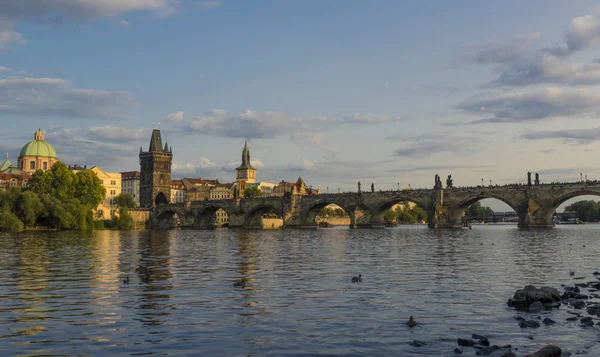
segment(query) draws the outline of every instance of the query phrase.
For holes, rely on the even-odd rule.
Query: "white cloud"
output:
[[[219,1],[202,1],[204,2],[200,2],[200,7],[206,10],[210,9],[215,8],[222,5],[223,4]]]
[[[11,72],[14,71],[10,68],[2,66],[0,66],[0,72]]]
[[[74,88],[67,80],[56,78],[36,77],[16,77],[18,78],[0,79],[0,113],[44,117],[50,116],[57,117],[67,117],[81,119],[89,118],[120,119],[130,117],[125,111],[136,103],[132,93],[121,91],[108,91],[93,89]]]
[[[0,31],[0,49],[3,49],[7,44],[11,43],[22,44],[26,44],[27,42],[28,41],[24,40],[22,34],[18,32],[10,31]]]
[[[472,115],[482,116],[483,118],[474,121],[474,123],[492,123],[521,122],[533,120],[549,119],[559,117],[583,117],[598,114],[597,104],[600,100],[600,93],[588,89],[568,90],[554,87],[543,90],[535,90],[508,94],[502,93],[494,93],[471,97],[459,104],[456,107]]]
[[[122,25],[125,26],[129,26],[130,24],[129,22],[123,19],[122,19],[118,22]]]
[[[386,81],[385,83],[384,81],[384,86],[385,88],[389,88],[391,84],[390,81]]]
[[[150,137],[150,130],[145,128],[133,128],[135,129],[114,126],[106,125],[105,126],[93,127],[88,128],[86,133],[88,137],[102,141],[111,141],[122,142],[135,141],[137,142],[146,138]]]
[[[184,113],[183,111],[179,111],[177,112],[168,114],[165,118],[165,120],[170,121],[174,121],[179,122],[184,120]]]
[[[123,14],[141,11],[152,11],[159,14],[165,12],[174,11],[175,6],[180,1],[174,0],[66,0],[50,1],[28,0],[3,0],[0,4],[0,13],[4,18],[18,20],[25,20],[37,22],[48,22],[52,19],[67,17],[66,18],[81,20],[91,20],[101,18],[105,18],[116,17]]]
[[[333,117],[327,116],[299,117],[284,113],[271,111],[261,112],[253,110],[248,110],[235,116],[229,116],[227,112],[221,109],[213,109],[210,113],[200,116],[193,117],[185,129],[199,132],[206,135],[236,138],[273,138],[281,136],[289,136],[293,139],[306,139],[313,136],[312,140],[316,143],[323,138],[318,136],[321,131],[329,129],[335,125],[352,124],[371,125],[400,119],[384,115],[380,116],[373,114],[356,114],[350,117]]]

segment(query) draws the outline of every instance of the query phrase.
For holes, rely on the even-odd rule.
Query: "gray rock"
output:
[[[507,304],[509,306],[524,310],[529,306],[535,302],[538,301],[543,304],[546,303],[554,303],[561,300],[561,296],[557,289],[546,287],[539,288],[539,289],[532,285],[528,285],[523,288],[518,290],[514,293],[513,298],[508,300]]]
[[[570,317],[565,320],[569,321],[577,321],[578,319],[578,317]]]
[[[507,349],[508,350],[502,349],[504,350],[500,350],[496,351],[489,356],[492,357],[516,357],[515,353],[513,352],[511,351],[513,350]]]
[[[539,301],[535,301],[529,306],[528,310],[531,312],[536,312],[543,311],[544,309],[544,305]]]
[[[549,318],[544,318],[544,320],[542,321],[545,325],[549,325],[557,323],[555,321]]]
[[[530,327],[531,328],[536,328],[540,327],[540,323],[534,320],[530,320],[528,321],[520,321],[519,323],[519,327],[524,328]]]
[[[594,322],[592,318],[590,317],[584,317],[580,319],[580,323],[585,326],[590,326],[590,327],[594,325]]]
[[[553,345],[548,345],[534,353],[529,355],[523,356],[526,357],[561,357],[562,350],[558,347]]]
[[[457,344],[460,346],[466,346],[471,347],[475,345],[476,343],[476,341],[468,339],[458,338],[457,340]]]
[[[485,356],[489,355],[493,352],[500,349],[500,347],[496,345],[491,346],[485,347],[480,350],[476,352],[476,355],[481,355]]]
[[[489,343],[488,337],[482,335],[476,334],[472,334],[472,338],[476,340],[478,340],[478,344],[485,346],[490,346],[490,341]]]
[[[454,351],[455,354],[461,354],[463,353],[462,350],[458,349],[460,348],[455,348]]]
[[[600,307],[599,305],[595,305],[587,308],[587,313],[591,315],[593,315],[600,316]]]

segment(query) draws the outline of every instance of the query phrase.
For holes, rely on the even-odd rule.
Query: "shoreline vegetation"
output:
[[[11,187],[4,192],[0,192],[0,232],[12,232],[52,230],[96,230],[109,229],[130,230],[133,226],[133,219],[128,210],[136,205],[132,196],[127,194],[121,194],[116,199],[116,203],[119,208],[119,215],[109,220],[94,220],[94,209],[106,198],[106,192],[100,180],[92,170],[83,170],[76,173],[70,170],[62,162],[56,162],[51,169],[45,172],[40,170],[36,171],[26,187],[22,189]]]

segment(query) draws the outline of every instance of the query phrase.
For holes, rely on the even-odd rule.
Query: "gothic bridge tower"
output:
[[[161,134],[159,129],[154,129],[152,133],[150,144],[148,152],[143,152],[141,147],[139,152],[140,168],[140,206],[143,208],[151,208],[157,205],[170,203],[171,191],[171,179],[172,151],[166,142],[163,148],[162,143]]]

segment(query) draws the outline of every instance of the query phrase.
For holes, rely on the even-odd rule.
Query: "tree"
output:
[[[398,216],[395,210],[391,209],[390,209],[388,210],[387,210],[384,216],[384,218],[385,222],[395,222]]]
[[[16,201],[15,207],[14,211],[16,216],[22,221],[25,227],[30,227],[35,225],[38,216],[42,213],[44,208],[42,203],[37,194],[33,192],[29,191],[25,191],[20,193]]]
[[[470,205],[467,209],[465,213],[466,218],[467,217],[480,218],[484,218],[491,217],[494,213],[494,212],[491,208],[486,206],[486,207],[481,206],[481,204],[479,201]]]
[[[136,207],[136,203],[134,197],[129,194],[125,193],[121,193],[115,198],[115,202],[116,204],[119,208],[132,209]]]
[[[11,232],[19,232],[23,231],[24,227],[23,223],[15,216],[12,212],[4,210],[0,210],[0,231]]]
[[[259,187],[253,186],[255,187],[249,187],[244,190],[244,197],[248,198],[251,197],[262,197],[262,192]]]
[[[74,181],[75,190],[74,191],[74,197],[78,199],[82,205],[86,205],[92,208],[96,208],[106,197],[106,191],[96,173],[90,170],[83,170],[75,174]]]
[[[0,209],[10,212],[14,212],[17,200],[20,193],[19,189],[15,187],[11,187],[4,192],[0,192]]]
[[[590,222],[596,222],[600,221],[600,202],[593,201],[589,200],[583,200],[574,203],[566,207],[564,211],[572,211],[576,212],[577,218],[583,221]]]
[[[43,174],[48,175],[52,178],[51,183],[51,194],[55,197],[61,200],[68,200],[75,197],[75,188],[75,175],[66,165],[61,162],[56,162],[49,171],[48,171]]]

